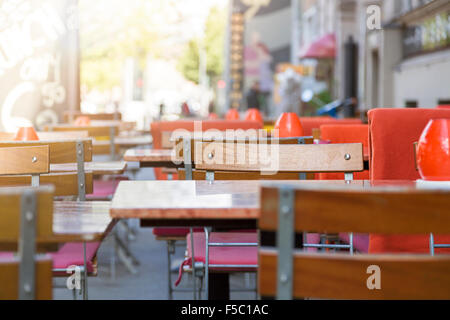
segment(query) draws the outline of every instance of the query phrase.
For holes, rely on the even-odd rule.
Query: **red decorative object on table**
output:
[[[14,139],[16,141],[37,141],[40,139],[39,138],[34,128],[32,127],[21,127],[17,132],[17,133]]]
[[[264,122],[263,118],[259,110],[254,108],[250,108],[252,109],[248,109],[247,114],[246,112],[245,119],[247,121],[256,121],[262,123]]]
[[[277,121],[275,125],[275,129],[279,131],[279,137],[282,138],[296,137],[300,137],[304,135],[304,131],[299,118],[296,113],[283,113]]]
[[[417,151],[417,163],[420,175],[424,180],[437,181],[450,181],[450,145],[449,141],[450,135],[450,119],[435,119],[429,121],[422,134],[419,141]]]

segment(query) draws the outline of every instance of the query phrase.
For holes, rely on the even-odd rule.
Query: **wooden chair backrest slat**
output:
[[[297,233],[311,232],[324,233],[354,232],[392,235],[405,234],[450,234],[450,191],[442,191],[407,189],[357,189],[349,185],[347,190],[330,189],[326,190],[322,187],[289,187],[285,185],[282,189],[264,185],[261,191],[261,213],[259,221],[259,227],[262,233],[277,232],[277,238],[282,239],[288,232]],[[261,296],[266,297],[280,296],[278,266],[287,266],[292,262],[293,270],[291,280],[293,298],[308,297],[342,299],[450,299],[450,256],[407,255],[403,254],[379,255],[321,254],[291,251],[278,254],[284,247],[270,249],[263,246],[259,252],[259,288]],[[288,191],[292,193],[293,198],[289,205],[292,210],[282,211],[293,213],[294,224],[285,225],[283,230],[279,229],[279,223],[286,214],[279,216],[280,204]],[[377,288],[369,288],[368,283],[375,286],[378,281],[370,278],[372,274],[379,278],[381,286]]]
[[[294,210],[295,214],[295,228],[296,232],[309,231],[328,233],[348,232],[389,234],[425,234],[429,233],[444,234],[450,234],[450,192],[416,191],[411,190],[386,192],[378,192],[374,190],[370,192],[347,191],[295,190]],[[278,212],[279,192],[278,188],[268,188],[264,187],[261,191],[261,217],[258,225],[262,230],[275,231],[278,226]],[[336,212],[338,208],[340,215]]]
[[[298,298],[308,297],[332,299],[365,299],[382,300],[398,299],[427,300],[450,299],[450,257],[408,256],[395,255],[391,256],[363,255],[312,254],[296,253],[293,258],[293,297]],[[264,250],[259,253],[259,270],[258,274],[260,295],[266,297],[272,297],[276,295],[277,289],[277,251]],[[370,290],[367,285],[368,279],[374,271],[370,266],[379,267],[381,284],[380,290],[374,289]]]
[[[20,221],[21,199],[22,194],[26,189],[30,189],[30,187],[14,187],[9,188],[0,188],[0,202],[2,206],[0,217],[0,243],[4,242],[11,243],[17,243],[20,233]],[[36,235],[37,239],[41,238],[50,237],[53,235],[53,195],[54,188],[50,186],[41,186],[43,187],[31,188],[37,192],[37,214]]]
[[[76,148],[77,140],[70,139],[68,140],[59,140],[37,141],[24,142],[20,141],[6,141],[0,142],[0,153],[3,148],[20,147],[48,146],[49,150],[49,160],[51,164],[56,164],[77,163],[77,155]],[[93,150],[92,143],[92,139],[79,139],[83,142],[84,148],[84,161],[88,162],[92,161]]]
[[[49,172],[49,146],[34,146],[32,147],[18,147],[0,148],[0,175],[32,174],[41,174]]]
[[[54,194],[56,196],[73,196],[78,195],[78,176],[77,172],[60,172],[56,173],[44,174],[40,176],[40,184],[43,185],[49,184],[53,185],[55,189]],[[31,176],[0,176],[0,187],[8,186],[12,186],[31,185]],[[92,172],[85,172],[85,182],[86,194],[93,194],[93,176]]]
[[[197,169],[213,171],[213,170],[232,171],[266,171],[275,168],[279,172],[356,172],[363,171],[363,148],[362,144],[341,144],[319,145],[264,145],[266,146],[239,143],[201,142],[195,142],[194,164]]]
[[[18,286],[19,280],[19,263],[18,258],[5,260],[0,258],[0,300],[17,300],[19,297],[19,290]],[[53,275],[52,270],[52,260],[48,258],[44,259],[42,258],[36,260],[35,279],[35,300],[51,300],[53,297],[53,290],[52,279]]]
[[[44,127],[45,131],[55,132],[80,131],[87,131],[89,137],[94,138],[103,138],[110,137],[111,131],[111,127],[113,128],[114,136],[118,135],[119,129],[119,125],[101,126],[83,126],[63,125],[59,125],[57,126],[50,126]]]
[[[284,172],[273,174],[268,175],[258,172],[244,172],[222,171],[216,171],[214,177],[215,180],[223,181],[242,180],[299,180],[299,173],[295,172]],[[192,175],[193,180],[206,180],[206,170],[193,170]],[[179,180],[185,180],[185,169],[178,169],[178,174]],[[306,174],[306,180],[314,180],[314,174]]]

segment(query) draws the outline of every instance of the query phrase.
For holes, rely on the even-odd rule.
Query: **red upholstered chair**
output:
[[[322,125],[329,124],[362,124],[362,121],[359,119],[338,119],[330,117],[301,117],[300,120],[303,128],[304,136],[312,136],[313,132],[313,129],[319,129]]]
[[[368,112],[369,119],[370,175],[372,180],[415,180],[420,178],[419,174],[415,168],[414,150],[413,143],[418,141],[423,130],[430,119],[441,118],[450,118],[450,110],[442,109],[375,109]],[[429,235],[417,236],[409,236],[399,235],[389,236],[370,234],[369,253],[387,253],[407,252],[430,253]],[[435,244],[450,243],[450,236],[435,236]],[[449,252],[449,249],[436,249],[436,253]]]
[[[364,124],[328,124],[320,126],[321,139],[328,141],[331,143],[363,143],[364,149],[364,154],[369,154],[368,146],[369,126]],[[354,234],[354,247],[360,252],[367,253],[368,249],[368,241],[369,243],[368,235],[358,234]],[[344,173],[322,173],[317,174],[318,180],[344,180]],[[367,170],[363,172],[357,172],[353,175],[355,180],[369,180],[369,171]],[[346,233],[342,233],[338,236],[343,242],[348,243],[349,241],[349,235]],[[312,242],[313,238],[310,237]]]
[[[362,124],[350,124],[344,125],[329,124],[320,126],[321,138],[322,140],[326,140],[332,143],[363,143],[364,150],[364,154],[369,154],[369,144],[368,140],[369,132],[369,126]],[[322,173],[317,175],[320,180],[344,180],[344,173]],[[369,180],[369,171],[355,173],[354,178],[356,180]]]

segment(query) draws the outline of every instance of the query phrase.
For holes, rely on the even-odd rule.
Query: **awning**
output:
[[[336,56],[336,38],[334,34],[329,34],[324,36],[318,40],[312,43],[306,51],[300,55],[301,58],[324,59],[334,59]]]

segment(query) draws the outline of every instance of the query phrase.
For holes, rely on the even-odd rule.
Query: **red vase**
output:
[[[420,175],[424,180],[437,181],[450,181],[450,146],[449,142],[450,136],[450,119],[437,119],[429,121],[420,138],[417,149],[417,163]]]
[[[240,120],[240,116],[238,111],[235,109],[233,108],[229,110],[226,115],[226,120]]]
[[[302,126],[299,117],[294,113],[283,113],[276,122],[275,127],[279,134],[279,138],[300,137],[304,135]]]
[[[80,116],[78,117],[77,117],[74,123],[77,126],[89,126],[91,123],[91,121],[89,117],[85,116]]]
[[[265,123],[264,122],[263,118],[259,110],[257,109],[251,108],[253,109],[248,109],[247,113],[246,111],[245,120],[248,121],[256,121],[261,123]]]
[[[19,128],[14,139],[16,141],[37,141],[40,139],[39,138],[34,128],[32,127],[22,127],[20,128]]]

